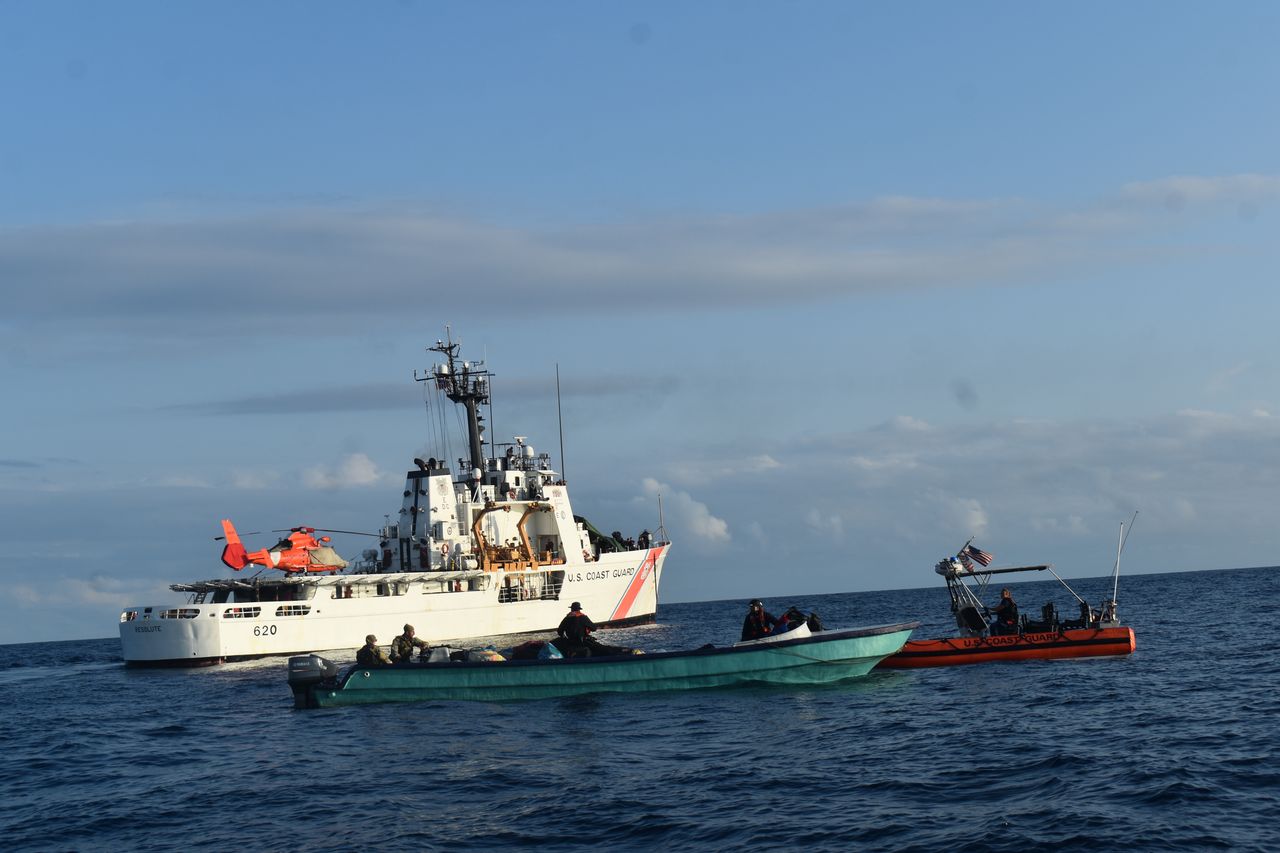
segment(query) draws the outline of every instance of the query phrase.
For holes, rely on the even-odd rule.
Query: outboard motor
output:
[[[315,654],[305,656],[290,657],[288,663],[288,682],[293,692],[295,700],[295,708],[301,709],[310,707],[310,689],[326,681],[332,681],[336,679],[339,668],[337,664]]]

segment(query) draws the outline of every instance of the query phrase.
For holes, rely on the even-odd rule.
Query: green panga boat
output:
[[[297,708],[318,708],[381,702],[435,700],[470,700],[487,701],[549,698],[601,692],[638,692],[719,687],[748,684],[814,685],[863,676],[884,658],[900,650],[919,623],[911,622],[822,632],[795,639],[635,655],[529,660],[408,663],[381,667],[353,666],[340,675],[338,666],[318,655],[290,658],[289,679]]]

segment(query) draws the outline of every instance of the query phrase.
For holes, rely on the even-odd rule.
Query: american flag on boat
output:
[[[994,559],[994,555],[984,551],[972,545],[967,545],[961,557],[962,564],[966,564],[968,557],[985,567],[990,565]],[[971,566],[968,567],[972,570]]]

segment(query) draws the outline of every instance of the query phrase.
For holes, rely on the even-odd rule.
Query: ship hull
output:
[[[948,638],[907,642],[901,650],[880,662],[878,668],[893,669],[951,666],[989,662],[1058,659],[1128,655],[1136,649],[1134,630],[1128,627],[1072,629],[1062,631],[1003,636]]]
[[[463,643],[470,639],[553,631],[576,600],[582,604],[584,611],[602,626],[634,625],[654,621],[660,581],[669,545],[660,545],[646,550],[604,554],[596,561],[556,567],[564,570],[563,584],[553,591],[528,600],[501,600],[502,573],[487,573],[481,588],[427,594],[414,584],[433,575],[403,573],[329,578],[314,597],[306,600],[206,603],[127,608],[121,617],[120,632],[123,660],[130,666],[201,666],[246,659],[356,648],[372,633],[384,643],[402,632],[404,624],[414,624],[417,635],[434,645]],[[339,584],[348,579],[392,590],[403,582],[406,593],[342,598]]]

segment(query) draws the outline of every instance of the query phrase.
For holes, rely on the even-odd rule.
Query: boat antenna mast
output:
[[[420,377],[415,369],[415,381],[434,381],[437,387],[450,401],[463,406],[467,416],[468,440],[471,469],[473,477],[484,470],[483,436],[484,428],[479,408],[490,401],[490,381],[493,375],[486,369],[483,361],[464,361],[459,358],[460,343],[452,342],[450,329],[446,325],[446,340],[438,340],[434,346],[426,349],[444,355],[445,361],[437,365],[426,375]]]
[[[556,380],[557,415],[559,427],[560,453],[561,480],[567,483],[566,464],[564,450],[564,439],[563,420],[561,404],[561,395],[559,366],[557,361],[555,368]]]
[[[1118,579],[1121,556],[1129,534],[1132,529],[1139,511],[1135,510],[1126,530],[1125,524],[1121,522],[1118,540],[1117,551],[1113,572],[1113,593],[1111,599],[1103,603],[1103,621],[1111,622],[1116,620],[1116,608],[1118,601]]]

